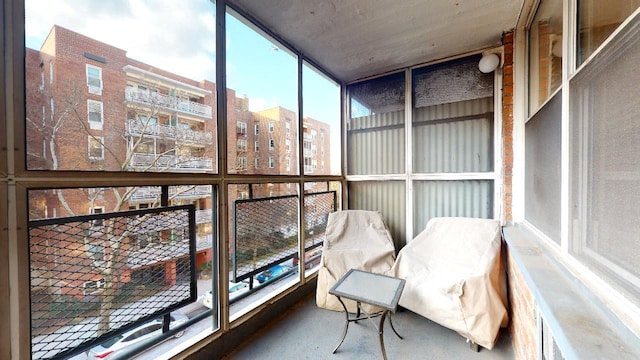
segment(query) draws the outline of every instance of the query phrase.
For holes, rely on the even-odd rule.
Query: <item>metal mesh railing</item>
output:
[[[32,358],[37,359],[60,358],[86,349],[119,332],[127,330],[196,299],[195,264],[195,209],[193,205],[30,221],[29,233],[31,299],[31,330]]]
[[[283,262],[296,256],[298,251],[298,228],[297,224],[298,208],[298,195],[293,195],[285,196],[261,198],[257,199],[242,199],[235,202],[234,217],[235,231],[234,252],[231,256],[234,281],[240,281],[250,277],[272,266]],[[336,191],[305,194],[305,249],[321,246],[329,212],[335,211],[336,203]]]
[[[336,211],[336,191],[328,191],[324,192],[304,194],[305,218],[306,240],[305,249],[308,250],[323,242],[325,232],[329,213]]]
[[[235,201],[235,236],[234,269],[235,281],[238,281],[255,272],[266,268],[270,265],[278,263],[292,257],[297,248],[298,228],[297,224],[298,208],[298,197],[294,195],[286,196],[252,199],[244,199]]]

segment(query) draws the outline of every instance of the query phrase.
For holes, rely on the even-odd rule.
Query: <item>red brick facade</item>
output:
[[[503,184],[502,209],[503,207],[502,222],[510,222],[513,220],[512,213],[512,205],[513,163],[514,159],[513,150],[513,86],[514,82],[513,69],[513,32],[504,34],[503,39],[504,55],[502,87],[503,88],[502,97],[502,145],[503,163],[502,168]]]

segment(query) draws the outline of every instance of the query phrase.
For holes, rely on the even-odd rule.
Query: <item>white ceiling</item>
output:
[[[342,81],[347,82],[401,68],[500,45],[502,33],[515,28],[524,0],[229,0],[238,8],[259,21],[272,32],[296,48]]]

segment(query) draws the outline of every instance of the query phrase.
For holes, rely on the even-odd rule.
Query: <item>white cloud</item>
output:
[[[253,112],[255,112],[271,108],[278,106],[278,101],[275,97],[270,100],[269,100],[262,98],[249,98],[249,110]]]
[[[40,45],[54,24],[117,47],[126,51],[128,57],[195,80],[207,79],[215,82],[215,27],[214,4],[207,0],[172,1],[166,0],[81,0],[25,0],[26,17],[25,34],[28,39],[35,38],[40,39]]]

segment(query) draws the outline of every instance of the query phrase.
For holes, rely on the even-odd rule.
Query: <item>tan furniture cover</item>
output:
[[[349,270],[353,268],[380,274],[385,274],[392,268],[395,258],[395,247],[389,232],[384,223],[381,213],[376,211],[352,210],[329,213],[326,229],[322,256],[318,275],[316,297],[317,307],[338,311],[344,311],[336,296],[328,293],[332,286]],[[348,300],[344,300],[345,304],[350,312],[356,312],[355,302]],[[376,308],[364,306],[365,311],[370,312],[377,310]]]
[[[407,280],[399,305],[421,315],[457,332],[471,341],[488,349],[493,349],[500,327],[508,326],[506,283],[506,276],[501,257],[501,229],[498,221],[485,219],[463,218],[434,218],[429,221],[424,231],[402,248],[390,274]]]

